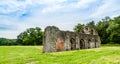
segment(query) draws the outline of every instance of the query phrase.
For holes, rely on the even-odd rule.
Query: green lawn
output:
[[[42,53],[42,46],[0,46],[0,64],[120,64],[120,47],[119,45],[115,46],[108,45],[110,46],[103,46],[99,48],[89,49],[80,50],[68,51],[64,52],[48,53]]]

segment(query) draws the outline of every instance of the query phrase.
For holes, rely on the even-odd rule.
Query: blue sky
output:
[[[73,28],[77,23],[81,23],[84,24],[90,21],[95,20],[95,22],[97,22],[106,16],[110,16],[112,18],[116,16],[120,15],[120,0],[0,0],[0,37],[11,38],[9,39],[16,38],[17,35],[22,32],[28,28],[33,27],[40,27],[44,30],[45,27],[50,25],[54,25],[58,27],[62,30],[73,30]]]

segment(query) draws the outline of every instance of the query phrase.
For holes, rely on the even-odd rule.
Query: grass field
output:
[[[78,50],[71,51],[61,52],[51,53],[47,53],[43,54],[42,51],[42,46],[0,46],[0,64],[120,64],[120,46],[118,45],[114,45],[116,46],[107,45],[109,46],[103,46],[99,48],[90,49]]]

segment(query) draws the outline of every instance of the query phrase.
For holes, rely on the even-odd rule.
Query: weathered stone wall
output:
[[[78,33],[67,31],[60,31],[57,27],[53,26],[49,26],[47,27],[46,27],[44,36],[43,51],[44,52],[51,52],[64,51],[71,50],[82,49],[95,48],[100,47],[101,42],[100,40],[100,36],[99,38],[97,31],[96,33],[95,29],[91,28],[91,29],[87,27],[84,29],[83,28],[82,32]],[[89,32],[92,30],[93,33]],[[87,31],[86,29],[87,28]]]

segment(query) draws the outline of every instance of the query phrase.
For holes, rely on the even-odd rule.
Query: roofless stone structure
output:
[[[97,31],[93,28],[95,27],[86,27],[82,29],[79,33],[77,32],[63,31],[59,30],[57,27],[53,26],[49,26],[45,28],[44,38],[43,47],[43,52],[54,52],[63,51],[74,50],[87,49],[92,48],[96,48],[100,47],[101,42],[100,40],[100,36],[99,38]]]

